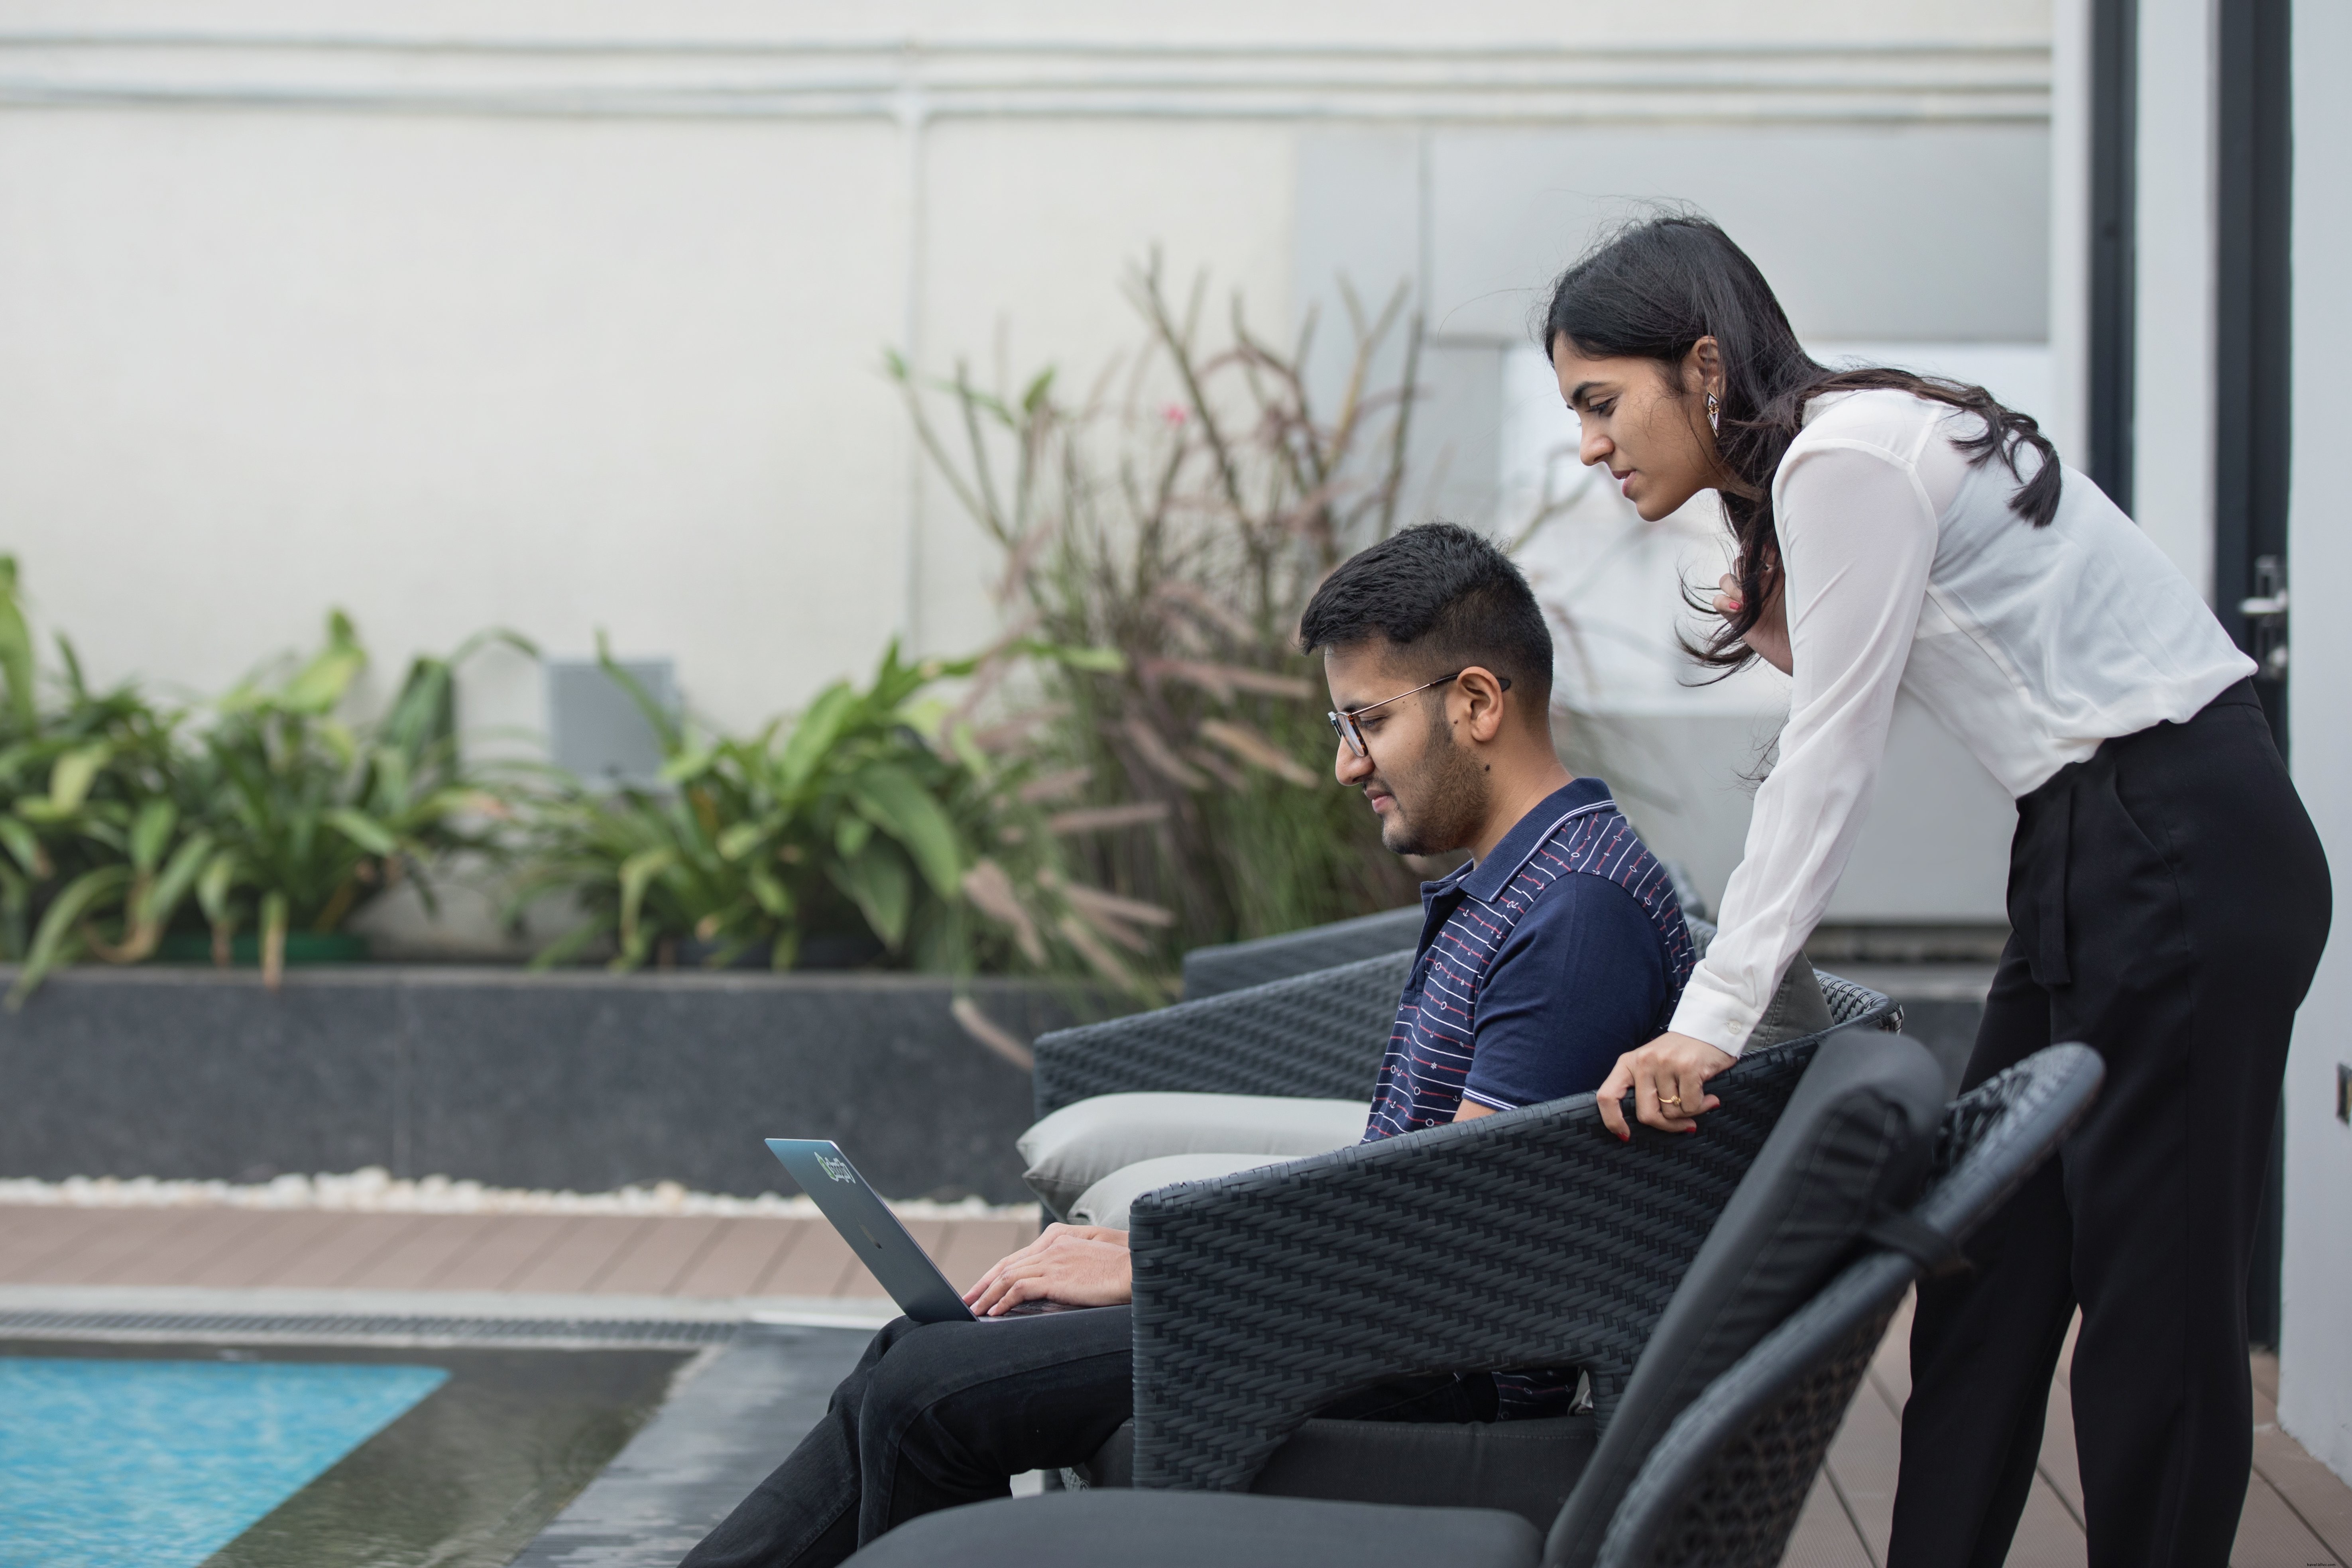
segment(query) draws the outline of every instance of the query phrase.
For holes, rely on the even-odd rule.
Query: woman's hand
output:
[[[1074,1306],[1121,1305],[1132,1300],[1132,1269],[1126,1231],[1055,1223],[1048,1227],[1036,1240],[997,1262],[962,1298],[977,1316],[994,1316],[1024,1301],[1045,1299]]]
[[[1713,1045],[1694,1038],[1669,1032],[1622,1056],[1597,1092],[1598,1106],[1604,1124],[1622,1140],[1631,1137],[1620,1100],[1629,1089],[1634,1093],[1637,1115],[1643,1124],[1664,1132],[1695,1131],[1696,1115],[1717,1107],[1719,1101],[1703,1091],[1706,1081],[1731,1065],[1737,1058]]]
[[[1746,646],[1784,674],[1792,674],[1793,662],[1786,620],[1785,601],[1776,583],[1769,603],[1742,640]],[[1727,619],[1739,612],[1743,601],[1738,577],[1727,573],[1721,577],[1715,601],[1716,612]]]

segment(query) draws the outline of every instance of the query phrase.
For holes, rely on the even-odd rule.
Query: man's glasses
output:
[[[1360,758],[1369,758],[1368,744],[1358,722],[1359,716],[1424,691],[1447,685],[1459,678],[1466,671],[1457,671],[1387,699],[1343,711],[1327,712],[1327,717],[1336,736]],[[1508,691],[1512,683],[1507,675],[1498,678],[1502,690]]]

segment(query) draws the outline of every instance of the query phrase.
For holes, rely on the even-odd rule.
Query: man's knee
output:
[[[992,1365],[986,1342],[975,1342],[975,1333],[988,1333],[987,1326],[952,1322],[921,1324],[900,1319],[883,1332],[887,1340],[877,1339],[882,1353],[868,1369],[859,1394],[859,1425],[874,1431],[900,1429],[932,1406],[971,1385],[1003,1375],[1003,1368]]]

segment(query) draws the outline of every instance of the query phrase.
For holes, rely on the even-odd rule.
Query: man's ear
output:
[[[1455,680],[1452,698],[1463,705],[1462,719],[1466,738],[1480,744],[1492,743],[1501,732],[1505,720],[1505,699],[1501,679],[1481,665],[1466,668]]]

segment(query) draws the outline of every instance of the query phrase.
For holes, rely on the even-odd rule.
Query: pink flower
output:
[[[1163,419],[1171,427],[1180,427],[1187,423],[1189,416],[1188,411],[1181,404],[1171,402],[1163,409]]]

